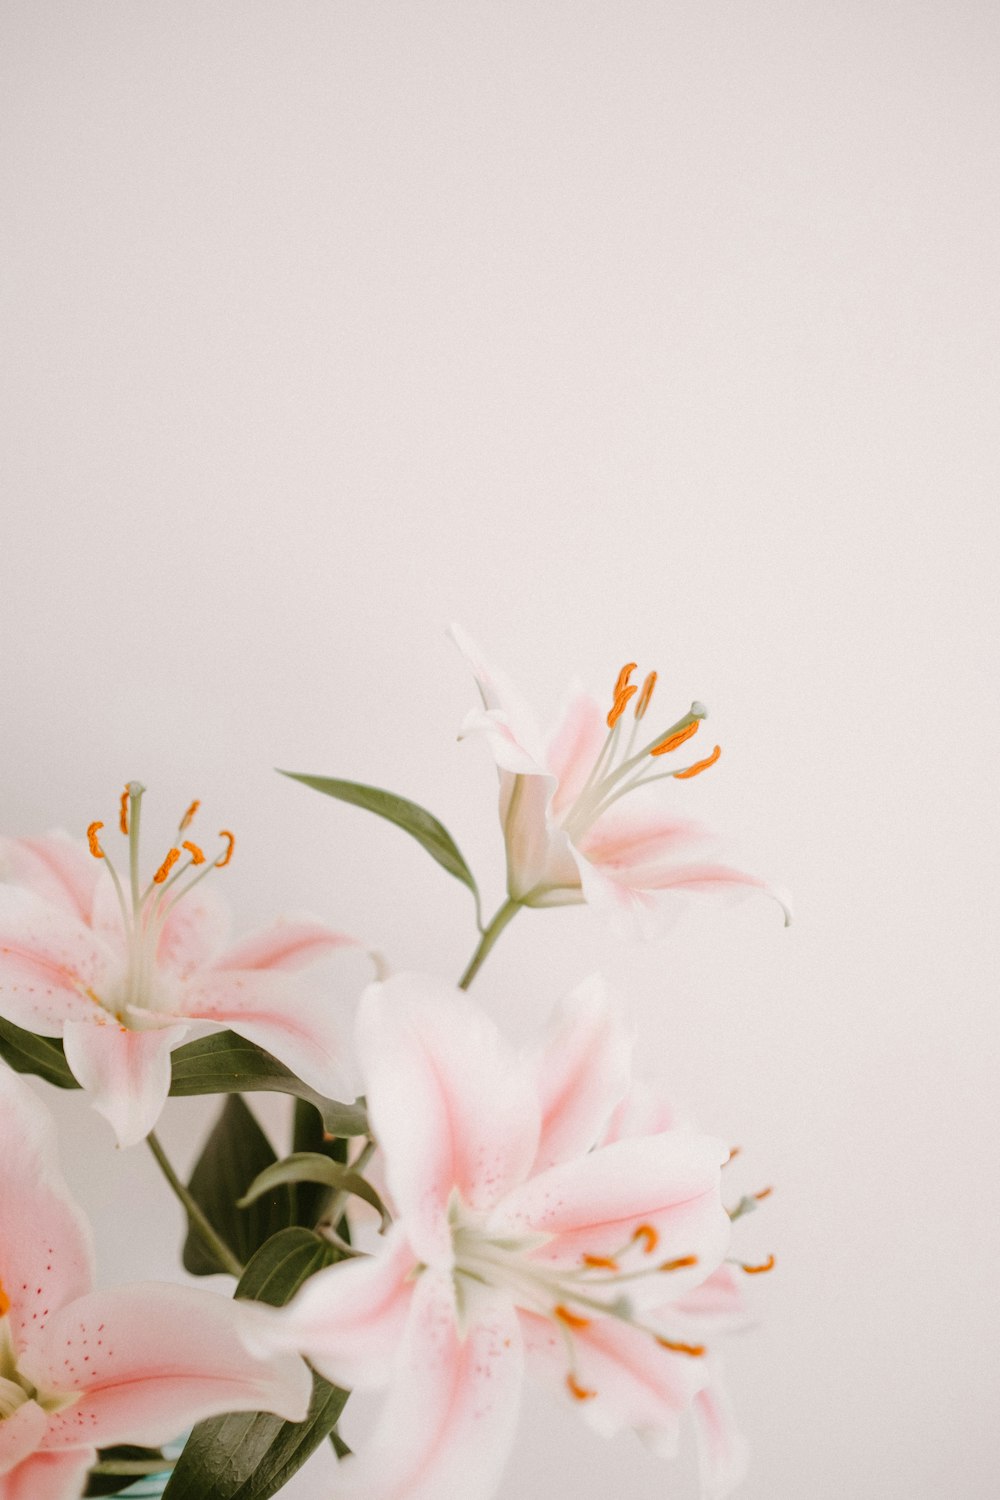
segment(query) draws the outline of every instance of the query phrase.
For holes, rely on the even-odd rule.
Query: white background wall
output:
[[[637,952],[610,941],[581,910],[521,916],[482,975],[481,998],[517,1032],[590,968],[607,968],[640,1014],[648,1053],[702,1123],[742,1144],[746,1188],[774,1181],[776,1196],[745,1228],[747,1253],[777,1251],[781,1271],[755,1287],[762,1323],[730,1355],[739,1409],[756,1457],[743,1500],[975,1500],[996,1494],[997,1324],[996,676],[997,9],[988,3],[593,0],[226,3],[9,0],[3,8],[5,437],[2,561],[3,826],[14,833],[112,818],[121,782],[140,775],[163,836],[192,795],[239,840],[228,883],[244,926],[304,905],[380,945],[394,962],[458,974],[473,940],[467,895],[394,830],[277,778],[273,765],[369,780],[420,799],[448,823],[494,899],[503,886],[492,771],[479,747],[454,743],[471,687],[442,627],[459,617],[542,705],[576,672],[605,688],[626,657],[660,669],[664,700],[706,699],[726,755],[712,773],[671,789],[676,804],[738,834],[750,860],[795,890],[798,924],[786,933],[770,903],[700,908],[666,944]],[[76,1098],[57,1097],[68,1165],[97,1224],[106,1278],[174,1273],[179,1216],[141,1148],[117,1156],[108,1131]],[[690,1462],[667,1471],[629,1439],[604,1446],[572,1414],[533,1401],[503,1499],[693,1494]],[[172,1102],[163,1129],[180,1162],[189,1161],[211,1107]],[[305,1500],[328,1493],[321,1459],[294,1489]],[[362,978],[348,963],[335,972],[345,1001]]]

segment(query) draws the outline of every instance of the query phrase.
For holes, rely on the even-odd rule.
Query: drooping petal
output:
[[[330,1097],[341,1087],[341,1020],[325,995],[310,992],[290,976],[277,970],[213,968],[199,971],[182,989],[177,1007],[187,1017],[227,1026],[275,1056],[311,1087]]]
[[[504,674],[489,664],[471,637],[457,623],[449,626],[449,634],[466,659],[474,674],[483,700],[483,708],[470,711],[462,725],[459,738],[477,731],[485,736],[498,765],[515,773],[533,775],[546,773],[542,738],[533,713],[519,692]]]
[[[65,1058],[76,1079],[91,1097],[94,1106],[110,1123],[122,1148],[136,1143],[154,1128],[167,1097],[171,1080],[170,1051],[183,1040],[189,1028],[186,1022],[148,1030],[135,1030],[121,1026],[101,1011],[94,1020],[67,1022],[64,1034]]]
[[[732,1227],[720,1199],[720,1168],[729,1155],[728,1147],[713,1138],[673,1132],[662,1135],[619,1141],[553,1167],[512,1191],[491,1216],[491,1228],[513,1232],[542,1232],[553,1237],[532,1253],[537,1260],[578,1267],[586,1256],[622,1257],[628,1250],[629,1266],[640,1271],[695,1256],[695,1263],[631,1283],[629,1296],[645,1305],[677,1296],[702,1280],[723,1260]],[[655,1231],[631,1245],[632,1237],[642,1224]]]
[[[389,1380],[406,1323],[415,1284],[412,1275],[417,1263],[401,1225],[392,1227],[377,1254],[328,1267],[311,1278],[284,1309],[260,1309],[260,1328],[252,1342],[259,1352],[301,1353],[332,1383],[351,1389],[384,1386]]]
[[[613,1109],[628,1088],[633,1040],[622,1022],[620,1008],[610,1003],[603,980],[597,975],[581,985],[559,1005],[531,1057],[542,1111],[542,1131],[533,1171],[540,1171],[556,1163],[588,1151],[603,1133]]]
[[[551,1320],[533,1314],[521,1313],[528,1373],[568,1396],[588,1423],[605,1438],[624,1430],[634,1430],[663,1457],[673,1457],[677,1450],[681,1419],[709,1377],[703,1360],[666,1350],[644,1331],[611,1318],[598,1319],[572,1333],[572,1368],[566,1342]],[[571,1367],[577,1394],[566,1380]]]
[[[234,1411],[270,1411],[296,1422],[305,1417],[312,1386],[306,1366],[296,1356],[253,1356],[243,1334],[243,1304],[200,1288],[145,1283],[90,1293],[55,1314],[22,1361],[21,1371],[41,1389],[61,1393],[80,1392],[77,1402],[50,1416],[45,1447],[60,1450],[86,1445],[106,1446],[125,1441],[156,1446],[207,1416]]]
[[[746,1475],[749,1462],[749,1446],[735,1424],[728,1397],[713,1360],[711,1385],[695,1397],[693,1407],[698,1450],[702,1500],[727,1500]]]
[[[0,1500],[76,1500],[83,1493],[86,1475],[97,1458],[96,1449],[77,1449],[63,1453],[40,1451],[32,1455],[15,1469],[0,1479]]]
[[[272,969],[295,970],[322,959],[335,950],[346,947],[362,947],[360,941],[348,935],[334,931],[318,919],[303,917],[279,921],[266,930],[243,939],[228,949],[215,963],[217,969]]]
[[[677,1328],[690,1327],[710,1334],[719,1331],[729,1331],[746,1326],[750,1320],[750,1313],[742,1286],[730,1265],[723,1263],[703,1282],[669,1305],[664,1311],[665,1332]]]
[[[446,1496],[461,1496],[461,1500],[490,1500],[497,1490],[514,1434],[520,1392],[523,1356],[517,1318],[509,1303],[468,1282],[464,1293],[466,1326],[461,1337],[456,1327],[451,1278],[426,1270],[416,1282],[407,1326],[389,1391],[374,1433],[358,1455],[344,1460],[338,1471],[338,1495],[353,1500],[442,1500]]]
[[[0,1476],[4,1476],[19,1465],[38,1448],[43,1439],[48,1423],[47,1415],[34,1400],[28,1400],[0,1422]],[[4,1477],[0,1477],[0,1497],[3,1496]]]
[[[538,1146],[539,1109],[530,1073],[488,1018],[460,992],[432,977],[403,973],[366,990],[359,1009],[357,1036],[373,1131],[385,1153],[388,1185],[418,1257],[430,1263],[450,1265],[452,1250],[446,1210],[454,1188],[472,1209],[487,1209],[526,1174]]]
[[[27,1083],[5,1067],[0,1070],[0,1166],[0,1229],[0,1281],[10,1305],[7,1317],[16,1352],[20,1352],[58,1307],[90,1290],[93,1277],[93,1260],[90,1228],[72,1200],[58,1167],[55,1126],[48,1112]],[[8,1424],[0,1422],[0,1434],[5,1433]]]
[[[94,890],[101,876],[101,866],[82,841],[72,840],[66,833],[53,833],[42,837],[17,839],[0,838],[0,880],[24,886],[45,901],[60,908],[85,924],[90,923]]]
[[[594,696],[588,693],[577,691],[572,693],[551,737],[544,761],[558,780],[551,810],[554,816],[559,816],[576,800],[588,779],[608,734],[605,711]]]
[[[48,903],[25,888],[0,884],[0,1013],[23,1028],[45,1036],[60,1036],[66,1021],[89,1020],[95,1012],[101,1013],[101,1001],[119,966],[116,956],[94,933],[68,911]]]

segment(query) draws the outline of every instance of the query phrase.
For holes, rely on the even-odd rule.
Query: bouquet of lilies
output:
[[[521,908],[586,903],[624,937],[656,937],[688,897],[766,892],[788,906],[763,880],[716,859],[706,830],[679,816],[663,785],[705,772],[721,753],[689,754],[708,712],[699,702],[666,726],[654,718],[655,672],[638,685],[630,662],[604,701],[578,691],[546,740],[517,692],[454,627],[482,697],[461,732],[484,737],[498,765],[508,894],[491,920],[483,922],[476,880],[444,825],[412,801],[359,783],[301,774],[299,782],[393,821],[473,893],[480,939],[457,985],[437,975],[390,971],[373,952],[375,979],[359,998],[352,1038],[303,970],[339,949],[365,947],[316,918],[299,916],[232,943],[220,890],[235,847],[231,831],[204,838],[195,802],[148,865],[139,842],[145,787],[129,781],[110,826],[95,820],[82,840],[55,833],[0,842],[0,1500],[66,1500],[128,1492],[154,1473],[167,1500],[267,1500],[323,1442],[338,1454],[330,1500],[487,1500],[498,1492],[526,1375],[552,1387],[602,1436],[630,1429],[669,1458],[687,1421],[697,1434],[703,1497],[719,1500],[739,1483],[747,1456],[719,1379],[718,1338],[747,1319],[743,1278],[772,1266],[739,1258],[733,1226],[767,1191],[726,1202],[722,1183],[730,1147],[691,1128],[632,1066],[635,1038],[600,977],[589,977],[563,997],[529,1045],[515,1049],[469,991],[490,950]],[[213,1288],[146,1282],[95,1291],[89,1230],[60,1173],[43,1084],[84,1090],[123,1148],[145,1140],[187,1213],[186,1271],[236,1277],[235,1296]],[[189,1182],[177,1176],[155,1132],[167,1095],[223,1094],[222,1110]],[[292,1151],[279,1159],[244,1097],[265,1089],[294,1098]],[[337,1426],[352,1391],[375,1392],[378,1406],[367,1439],[352,1453]],[[345,1056],[364,1085],[357,1100],[340,1100]],[[172,1468],[161,1447],[191,1432]]]

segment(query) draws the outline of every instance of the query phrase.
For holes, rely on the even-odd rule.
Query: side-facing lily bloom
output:
[[[233,834],[221,832],[222,852],[211,860],[187,834],[198,804],[192,804],[179,824],[175,842],[144,890],[140,881],[139,832],[142,785],[131,781],[122,795],[119,824],[128,841],[128,876],[123,882],[100,842],[101,823],[91,824],[86,845],[61,836],[0,840],[0,1015],[39,1035],[62,1037],[70,1070],[114,1128],[121,1146],[132,1144],[154,1128],[170,1087],[170,1054],[196,1021],[227,1026],[271,1052],[309,1085],[329,1095],[338,1085],[336,1021],[327,1003],[303,991],[289,973],[355,941],[310,918],[285,921],[227,948],[228,911],[205,877],[229,864]]]
[[[90,1232],[58,1171],[54,1128],[47,1111],[24,1081],[0,1064],[0,1328],[0,1500],[78,1500],[97,1448],[126,1442],[157,1446],[204,1417],[232,1411],[272,1411],[294,1422],[305,1418],[312,1383],[304,1363],[295,1357],[262,1358],[248,1349],[244,1334],[254,1308],[204,1289],[149,1283],[102,1291],[94,1291]]]
[[[314,1276],[286,1309],[263,1315],[260,1339],[267,1346],[302,1352],[329,1378],[346,1386],[386,1389],[372,1441],[339,1469],[340,1494],[372,1500],[435,1500],[453,1492],[468,1500],[486,1500],[495,1493],[513,1434],[524,1366],[556,1387],[600,1432],[636,1428],[664,1453],[674,1452],[681,1418],[706,1382],[705,1361],[665,1330],[662,1307],[705,1282],[725,1256],[731,1225],[720,1199],[720,1167],[730,1153],[720,1141],[680,1131],[629,1138],[594,1148],[628,1082],[630,1043],[596,981],[579,989],[563,1007],[539,1049],[520,1056],[460,993],[434,979],[401,974],[367,990],[358,1013],[358,1046],[373,1129],[382,1151],[388,1195],[397,1217],[377,1254],[333,1267]]]
[[[713,766],[722,752],[719,746],[703,757],[677,765],[677,752],[695,736],[709,711],[697,701],[673,723],[649,735],[643,727],[656,684],[656,672],[649,673],[640,687],[631,681],[635,662],[622,667],[608,709],[590,694],[575,691],[547,743],[539,731],[532,711],[506,676],[491,666],[465,631],[454,624],[449,631],[473,670],[483,702],[465,718],[460,736],[483,733],[496,760],[500,777],[500,817],[506,843],[509,898],[521,905],[543,907],[587,902],[605,911],[620,936],[657,937],[679,911],[679,897],[692,894],[744,895],[758,889],[776,898],[790,922],[788,901],[762,878],[718,861],[713,854],[715,839],[703,826],[663,810],[659,796],[644,789],[668,779],[688,780]]]

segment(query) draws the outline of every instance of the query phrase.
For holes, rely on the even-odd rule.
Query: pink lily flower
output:
[[[603,911],[621,937],[658,937],[677,914],[684,895],[714,894],[733,898],[759,889],[777,899],[790,922],[788,900],[762,878],[719,862],[713,855],[714,838],[703,826],[663,810],[658,797],[644,789],[668,779],[688,780],[710,768],[722,753],[718,744],[708,755],[677,767],[673,757],[698,731],[709,711],[699,701],[667,727],[649,736],[641,729],[653,695],[657,673],[650,672],[640,688],[631,682],[634,662],[621,669],[608,710],[590,694],[575,691],[547,743],[539,731],[533,713],[510,681],[488,663],[465,631],[453,624],[449,631],[475,675],[484,706],[469,712],[459,735],[483,734],[496,760],[500,777],[500,817],[506,843],[509,898],[522,905],[542,907],[588,902]]]
[[[334,1017],[322,999],[300,992],[288,973],[355,941],[308,917],[287,921],[226,948],[228,913],[205,879],[230,862],[233,834],[222,832],[223,851],[211,861],[187,835],[197,802],[185,813],[168,854],[143,890],[139,873],[139,831],[142,785],[131,781],[121,798],[120,829],[128,837],[129,875],[123,883],[98,839],[103,823],[91,824],[86,845],[59,835],[0,842],[0,1014],[26,1030],[63,1039],[67,1063],[100,1112],[109,1120],[122,1147],[138,1141],[155,1126],[170,1087],[170,1054],[197,1021],[230,1028],[274,1054],[310,1086],[327,1095],[336,1091],[338,1044]]]
[[[520,1057],[464,996],[436,979],[399,974],[365,992],[358,1017],[358,1044],[373,1131],[380,1144],[389,1198],[398,1215],[377,1254],[319,1272],[285,1309],[268,1314],[263,1346],[303,1352],[326,1377],[346,1386],[384,1389],[385,1398],[370,1446],[341,1465],[339,1494],[369,1500],[436,1500],[453,1492],[468,1500],[487,1500],[495,1493],[513,1436],[524,1368],[557,1388],[600,1433],[636,1428],[666,1455],[675,1450],[680,1420],[706,1382],[705,1361],[669,1332],[662,1309],[706,1281],[725,1256],[731,1225],[720,1199],[720,1167],[730,1153],[720,1141],[675,1130],[596,1146],[628,1081],[630,1042],[596,981],[584,986],[563,1006],[538,1049]]]
[[[203,1418],[225,1412],[266,1410],[299,1422],[307,1413],[312,1382],[302,1360],[285,1356],[264,1360],[249,1351],[245,1336],[256,1309],[206,1290],[150,1282],[106,1291],[94,1291],[90,1232],[57,1168],[55,1131],[47,1112],[26,1083],[5,1067],[0,1070],[0,1222],[4,1226],[0,1259],[0,1500],[77,1500],[98,1447],[128,1442],[156,1447]]]

